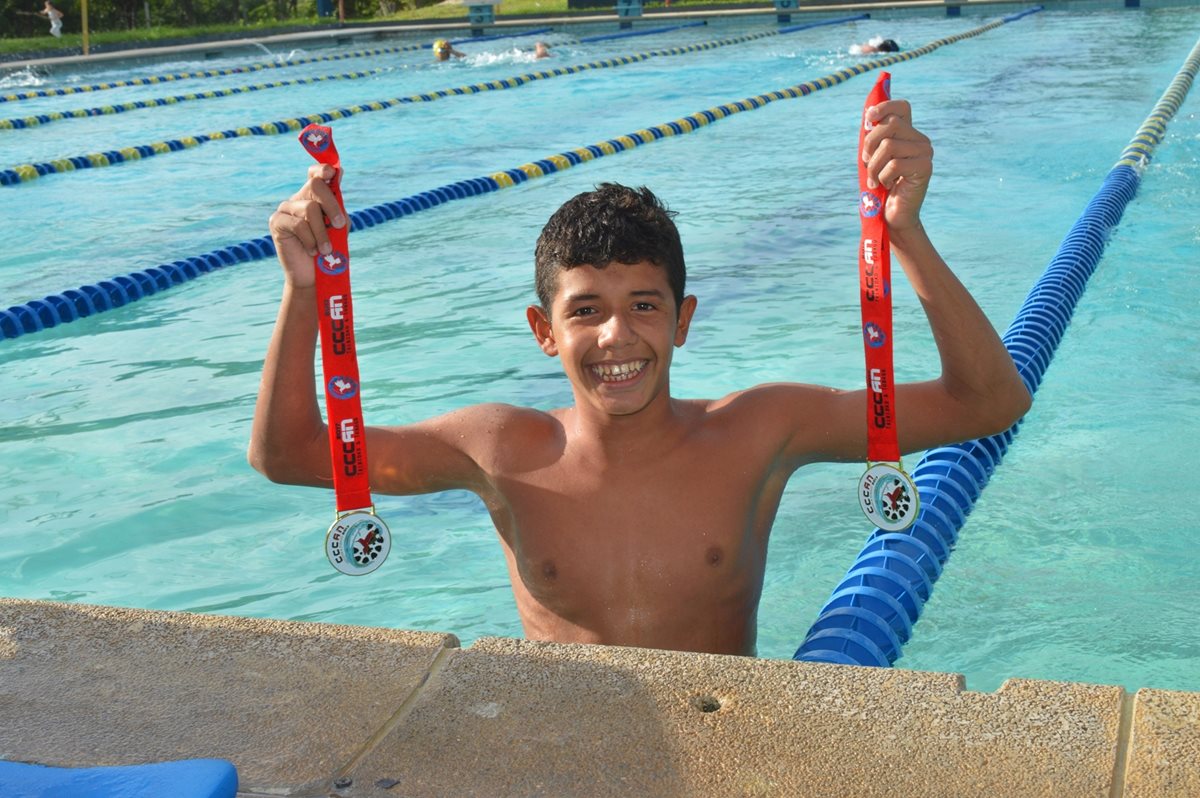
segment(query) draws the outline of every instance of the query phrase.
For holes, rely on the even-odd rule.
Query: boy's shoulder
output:
[[[494,446],[518,445],[524,443],[527,447],[541,440],[560,437],[563,427],[563,410],[553,410],[545,411],[530,407],[498,402],[487,402],[464,407],[449,414],[445,418],[454,419],[456,426],[462,427],[460,431],[474,436],[481,442],[486,441]]]
[[[504,433],[526,431],[532,428],[547,428],[561,427],[561,410],[543,411],[530,407],[498,402],[486,402],[467,406],[448,413],[443,418],[452,419],[457,423],[472,427],[476,433]]]
[[[723,413],[738,417],[749,414],[785,412],[790,415],[798,410],[805,411],[815,409],[825,399],[841,393],[836,389],[821,385],[801,383],[775,382],[760,384],[731,393],[719,399],[709,401],[707,410],[713,414]]]
[[[847,402],[848,392],[820,385],[799,383],[764,383],[728,395],[707,404],[705,425],[712,431],[741,439],[751,446],[780,453],[790,458],[807,459],[817,450],[823,429],[826,433],[838,425],[852,403]]]

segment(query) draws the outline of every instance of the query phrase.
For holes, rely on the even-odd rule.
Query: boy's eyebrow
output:
[[[664,292],[658,289],[641,289],[628,292],[630,297],[650,297],[663,299],[667,296]],[[590,293],[581,293],[569,295],[564,299],[568,303],[572,303],[586,301],[593,301],[600,298],[600,294]]]

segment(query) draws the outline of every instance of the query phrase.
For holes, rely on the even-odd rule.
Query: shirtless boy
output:
[[[573,406],[548,411],[498,404],[471,406],[411,425],[368,429],[370,487],[381,494],[413,494],[464,488],[481,496],[500,536],[524,633],[533,639],[753,655],[768,539],[785,484],[796,469],[813,461],[864,461],[866,453],[865,392],[789,383],[760,385],[716,400],[672,398],[668,382],[673,349],[684,345],[698,300],[684,293],[683,253],[674,224],[650,193],[611,185],[569,200],[549,221],[536,246],[538,305],[526,310],[538,347],[559,359],[573,390]],[[894,251],[925,309],[940,356],[943,374],[933,381],[897,385],[895,401],[901,448],[905,453],[997,433],[1011,426],[1029,407],[1030,397],[991,324],[933,247],[918,217],[933,167],[931,142],[912,126],[910,104],[894,99],[874,107],[865,149],[870,177],[891,189],[885,212]],[[283,301],[266,358],[249,451],[251,465],[276,482],[323,487],[332,486],[329,444],[313,386],[317,323],[312,255],[329,249],[321,213],[344,225],[328,184],[333,169],[314,165],[304,186],[273,213],[270,225],[284,273]]]

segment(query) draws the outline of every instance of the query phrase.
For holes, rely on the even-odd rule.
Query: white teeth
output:
[[[618,381],[628,379],[639,374],[649,361],[641,360],[619,364],[597,364],[590,367],[593,373],[603,381]]]

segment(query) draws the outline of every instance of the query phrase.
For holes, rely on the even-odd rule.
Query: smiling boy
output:
[[[672,398],[669,377],[673,350],[685,343],[698,300],[686,294],[683,252],[672,217],[649,191],[605,185],[570,200],[553,215],[540,236],[535,254],[538,304],[527,309],[528,322],[543,353],[559,359],[573,389],[573,406],[545,411],[500,404],[473,405],[417,424],[367,429],[371,489],[382,494],[412,494],[463,488],[481,496],[499,534],[525,635],[537,639],[753,655],[768,539],[786,482],[801,465],[816,461],[863,461],[866,454],[865,393],[796,383],[763,384],[716,400]],[[896,407],[901,449],[908,452],[993,434],[1011,426],[1027,409],[1031,400],[1007,352],[983,313],[936,252],[918,218],[932,168],[932,146],[912,125],[909,103],[894,99],[874,107],[864,150],[870,176],[891,191],[885,211],[893,248],[926,312],[943,366],[939,379],[896,386]],[[281,309],[267,354],[249,450],[250,463],[274,482],[328,487],[332,485],[328,440],[313,386],[317,324],[312,256],[329,248],[321,213],[344,225],[328,183],[334,172],[323,165],[270,219],[285,280]]]

